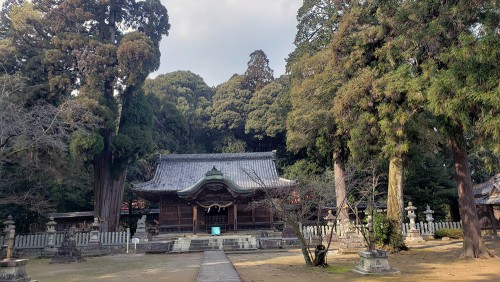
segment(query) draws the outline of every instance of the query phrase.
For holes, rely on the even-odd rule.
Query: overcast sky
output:
[[[178,70],[188,70],[201,76],[209,86],[215,86],[228,80],[234,73],[243,74],[246,69],[250,53],[261,48],[266,53],[276,78],[285,73],[285,59],[294,48],[293,42],[297,26],[296,16],[303,0],[161,0],[168,10],[171,27],[168,37],[164,37],[161,43],[161,63],[159,71],[155,72],[152,76]]]

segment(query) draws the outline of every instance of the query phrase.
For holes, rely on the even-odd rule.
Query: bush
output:
[[[458,239],[463,238],[463,233],[462,229],[455,229],[447,228],[443,228],[436,231],[435,230],[434,237],[437,239],[445,237],[453,238],[454,239]]]
[[[383,249],[394,252],[397,252],[403,250],[407,250],[407,246],[406,248],[403,237],[397,228],[397,223],[387,219],[386,215],[381,213],[374,214],[374,222],[373,220],[374,228],[375,244]]]

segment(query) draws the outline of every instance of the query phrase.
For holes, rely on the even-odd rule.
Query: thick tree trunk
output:
[[[337,219],[341,222],[348,218],[347,196],[345,179],[345,175],[344,164],[343,160],[338,152],[333,152],[333,164],[335,184],[336,199],[337,213]]]
[[[486,247],[481,237],[480,228],[473,192],[471,176],[463,133],[463,129],[457,129],[454,135],[447,140],[453,155],[455,175],[456,177],[459,201],[460,215],[462,223],[464,236],[462,255],[463,258],[468,258],[491,257],[492,255]]]
[[[101,154],[95,158],[94,163],[94,213],[102,222],[101,227],[101,231],[105,232],[112,231],[118,231],[119,222],[126,174],[126,169],[117,175],[113,174],[112,161],[112,155],[109,146],[109,133],[108,135],[105,139],[105,147]]]
[[[402,227],[404,206],[403,197],[403,161],[401,157],[394,157],[390,159],[389,168],[388,192],[387,199],[387,215],[388,219],[394,221],[397,225],[397,230],[401,230]]]

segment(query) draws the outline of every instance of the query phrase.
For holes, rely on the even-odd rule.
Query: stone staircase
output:
[[[249,235],[233,235],[231,236],[218,236],[188,237],[182,237],[175,240],[172,250],[172,252],[181,252],[198,251],[217,250],[231,251],[240,250],[253,250],[257,249],[257,242],[256,237]]]

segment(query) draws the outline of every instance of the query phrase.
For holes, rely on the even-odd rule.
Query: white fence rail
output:
[[[427,223],[421,222],[416,223],[416,227],[421,235],[428,235],[432,234],[437,230],[444,228],[458,229],[462,229],[462,222],[436,222],[431,225]],[[302,225],[301,228],[302,233],[306,239],[314,238],[318,238],[322,236],[328,235],[330,231],[329,227],[325,225],[321,226],[311,225]],[[340,237],[344,235],[347,230],[348,229],[339,223],[334,231],[334,233]],[[405,236],[410,228],[410,223],[403,223],[402,234]],[[367,227],[361,225],[354,226],[357,234],[361,236],[362,229]]]
[[[330,227],[326,225],[319,226],[315,225],[301,225],[301,229],[302,233],[306,239],[316,238],[328,236],[330,233]],[[335,226],[333,232],[339,237],[344,235],[348,230],[348,228],[352,228],[358,235],[362,236],[363,229],[366,228],[364,225],[353,225],[350,227],[346,227],[342,225],[338,224],[339,225]]]
[[[48,233],[40,233],[38,234],[22,234],[15,236],[14,249],[33,249],[42,248],[46,247],[48,239]],[[130,238],[130,232],[128,228],[127,231],[115,232],[101,232],[99,236],[101,244],[106,245],[123,245],[127,243],[127,238],[131,239]],[[88,244],[91,236],[90,232],[80,233],[75,233],[75,237],[76,245],[80,247]],[[62,242],[64,238],[64,233],[56,233],[54,243],[56,247],[60,247]],[[4,245],[4,238],[3,235],[0,239],[1,245]]]
[[[419,222],[415,224],[418,231],[423,235],[432,235],[437,230],[445,228],[454,229],[462,229],[462,223],[460,222],[438,222],[434,223],[434,222],[430,225],[429,223]],[[410,229],[410,224],[408,223],[404,223],[403,226],[402,234],[405,236]]]

